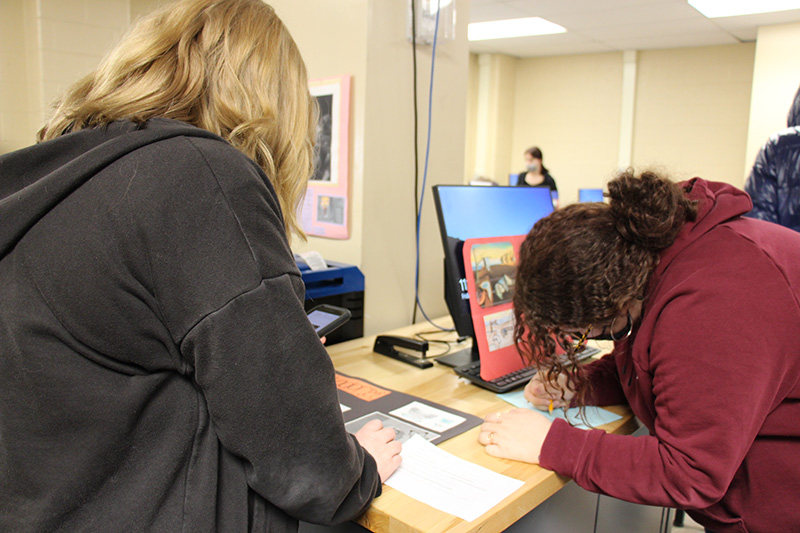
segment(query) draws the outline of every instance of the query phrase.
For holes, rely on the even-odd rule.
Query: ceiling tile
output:
[[[572,54],[606,52],[613,50],[602,43],[592,42],[591,40],[577,34],[559,34],[555,35],[534,36],[490,41],[471,42],[470,51],[477,53],[502,53],[518,57],[527,57]]]
[[[658,36],[642,37],[631,39],[621,38],[606,42],[607,45],[619,50],[650,50],[689,47],[710,46],[730,44],[735,44],[739,41],[727,34],[721,33],[716,35],[697,34],[685,35]]]
[[[530,16],[524,12],[509,6],[498,3],[490,5],[470,5],[470,23],[518,18],[522,18]]]
[[[474,42],[469,45],[470,51],[500,53],[522,57],[587,53],[614,50],[669,48],[723,44],[754,40],[759,26],[788,23],[800,21],[800,10],[758,15],[708,19],[688,5],[687,0],[470,0],[470,21],[496,20],[527,16],[538,16],[565,27],[569,32],[562,35]]]

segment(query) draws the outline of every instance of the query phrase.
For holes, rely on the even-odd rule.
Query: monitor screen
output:
[[[604,202],[603,189],[579,189],[579,202]]]
[[[472,337],[473,331],[462,251],[464,240],[471,238],[497,237],[528,234],[535,222],[553,212],[553,205],[549,189],[545,187],[478,187],[462,185],[438,185],[433,187],[434,198],[444,250],[445,262],[444,270],[445,300],[459,335]]]

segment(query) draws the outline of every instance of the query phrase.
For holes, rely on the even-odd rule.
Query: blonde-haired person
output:
[[[0,530],[292,531],[300,520],[327,524],[348,520],[363,512],[401,461],[393,430],[372,424],[353,436],[346,433],[338,403],[332,365],[303,310],[303,284],[289,246],[289,235],[300,232],[295,211],[311,172],[316,113],[299,50],[273,9],[259,0],[182,0],[138,23],[94,73],[77,83],[60,101],[34,146],[0,157],[0,426]]]

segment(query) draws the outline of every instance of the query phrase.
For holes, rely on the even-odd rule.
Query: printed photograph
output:
[[[317,215],[317,221],[332,224],[336,224],[340,225],[344,224],[344,216],[345,202],[343,197],[325,196],[318,196]]]
[[[317,127],[317,140],[315,150],[315,163],[314,172],[311,178],[312,181],[323,182],[330,182],[332,176],[331,161],[332,139],[332,129],[333,123],[332,114],[333,96],[329,94],[315,97],[319,106],[319,117]]]
[[[517,259],[512,244],[505,241],[474,245],[471,249],[471,261],[475,282],[477,301],[482,308],[487,308],[506,303],[512,300],[514,283],[517,265]]]
[[[513,310],[510,308],[499,312],[489,314],[484,316],[484,324],[486,333],[486,337],[489,351],[495,351],[510,346],[514,345],[514,325]]]
[[[433,431],[444,432],[457,426],[466,420],[462,417],[417,401],[413,401],[406,405],[391,411],[389,414],[408,421]]]
[[[414,435],[419,435],[429,441],[431,441],[441,436],[434,432],[423,429],[378,411],[376,411],[346,423],[345,426],[349,433],[355,433],[368,422],[374,419],[378,419],[382,422],[384,427],[389,427],[395,430],[396,436],[396,440],[402,443],[408,440]]]

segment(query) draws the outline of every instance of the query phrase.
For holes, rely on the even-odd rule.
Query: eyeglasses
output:
[[[633,325],[630,313],[627,313],[627,322],[625,328],[615,335],[613,329],[616,317],[614,317],[608,327],[604,328],[601,333],[590,338],[589,335],[595,326],[590,325],[577,341],[570,344],[566,345],[559,341],[563,349],[568,350],[572,350],[576,354],[582,351],[585,346],[587,340],[600,340],[604,341],[608,340],[618,342],[626,338],[631,334]]]

